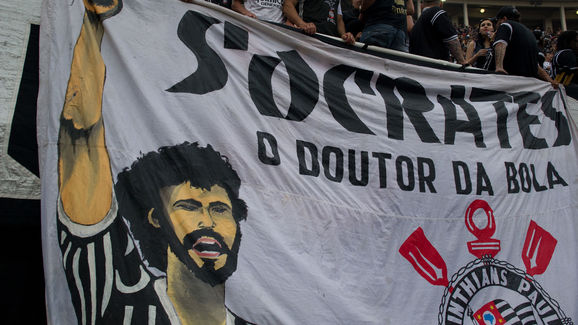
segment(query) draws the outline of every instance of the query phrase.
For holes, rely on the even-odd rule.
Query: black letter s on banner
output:
[[[198,67],[196,71],[178,83],[166,90],[170,92],[180,93],[205,94],[223,88],[227,82],[228,74],[225,65],[216,52],[208,46],[205,37],[206,32],[210,26],[221,22],[214,18],[206,16],[200,13],[192,11],[188,11],[183,16],[178,27],[177,34],[179,38],[194,54],[198,62]]]

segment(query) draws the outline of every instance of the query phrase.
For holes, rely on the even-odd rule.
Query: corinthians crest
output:
[[[574,324],[561,309],[557,301],[550,297],[534,277],[545,272],[554,253],[557,241],[553,236],[535,222],[531,220],[526,236],[522,252],[522,259],[526,270],[520,269],[507,262],[495,258],[501,249],[500,240],[492,238],[496,229],[495,218],[492,210],[487,202],[482,200],[474,200],[465,211],[465,223],[467,228],[477,239],[467,243],[468,251],[477,258],[461,268],[448,279],[447,268],[445,261],[433,245],[426,237],[423,229],[419,228],[412,233],[399,248],[400,254],[407,259],[418,273],[432,285],[445,287],[439,309],[438,324],[456,325],[461,324],[489,325]],[[485,212],[487,222],[485,228],[479,228],[474,222],[474,214],[479,208]]]

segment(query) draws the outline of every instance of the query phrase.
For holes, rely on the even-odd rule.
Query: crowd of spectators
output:
[[[563,31],[559,28],[554,32],[550,28],[544,31],[541,26],[536,26],[531,30],[518,23],[521,14],[514,7],[504,7],[498,14],[498,18],[482,19],[475,27],[465,26],[457,26],[460,42],[468,58],[474,46],[476,51],[480,48],[487,49],[491,56],[496,56],[495,50],[505,45],[516,51],[515,55],[511,56],[510,60],[514,62],[509,65],[529,63],[529,56],[536,57],[538,68],[537,73],[514,71],[520,67],[513,67],[511,71],[505,72],[503,67],[496,69],[495,61],[488,66],[478,64],[484,60],[471,64],[477,67],[492,71],[537,77],[552,82],[555,87],[559,82],[564,84],[575,93],[578,86],[577,60],[578,56],[578,39],[576,31]],[[501,31],[506,33],[506,37],[501,38],[495,29],[502,24],[507,27],[502,27]],[[518,39],[518,43],[514,44],[511,39],[515,34]],[[510,18],[500,22],[500,15],[505,15]],[[494,29],[488,30],[487,26],[491,24]],[[520,39],[525,40],[524,44],[519,43]]]
[[[535,26],[532,32],[533,32],[535,38],[539,49],[539,58],[540,62],[547,71],[551,73],[552,69],[551,64],[553,57],[556,52],[558,38],[563,31],[559,28],[555,31],[550,28],[543,30],[541,26]],[[494,17],[489,19],[482,19],[479,23],[474,26],[465,26],[462,24],[457,25],[456,28],[458,32],[458,36],[464,52],[468,52],[468,46],[479,41],[483,34],[480,34],[480,26],[486,21],[492,21],[495,26],[495,21]]]
[[[578,76],[572,80],[567,77],[572,75],[577,65],[578,43],[575,31],[543,30],[540,25],[531,30],[519,22],[520,12],[513,6],[504,6],[495,17],[488,17],[479,21],[475,26],[455,26],[443,8],[443,2],[439,0],[421,0],[423,10],[417,19],[414,7],[414,1],[408,0],[207,0],[253,18],[290,26],[308,34],[319,33],[339,37],[349,44],[357,42],[457,63],[499,73],[535,77],[549,82],[556,88],[560,81],[567,84],[571,81],[578,84]],[[560,78],[565,73],[565,79]],[[189,2],[194,0],[182,0]]]

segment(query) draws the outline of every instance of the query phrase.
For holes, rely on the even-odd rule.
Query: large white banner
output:
[[[49,0],[44,3],[41,37],[41,84],[38,113],[43,197],[43,225],[48,315],[52,324],[236,324],[240,323],[271,324],[573,324],[578,316],[578,187],[576,129],[565,108],[564,92],[536,79],[475,73],[416,64],[334,45],[203,2],[106,0],[62,1]]]

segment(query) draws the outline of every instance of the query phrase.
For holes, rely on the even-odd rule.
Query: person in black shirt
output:
[[[365,26],[361,36],[360,41],[364,43],[405,52],[407,52],[406,41],[406,19],[407,13],[405,0],[362,0],[360,8]]]
[[[460,65],[465,63],[464,55],[458,37],[456,29],[453,26],[446,12],[442,8],[442,2],[439,0],[424,0],[424,8],[422,14],[415,24],[411,32],[409,52],[415,54],[442,60],[449,60],[451,54]]]
[[[355,43],[355,39],[352,33],[346,32],[341,10],[340,0],[284,0],[283,5],[283,11],[288,21],[306,33],[311,35],[317,33],[340,37],[347,43],[351,44]]]
[[[552,70],[554,79],[565,85],[567,95],[578,100],[578,71],[576,70],[578,67],[578,33],[575,31],[566,31],[561,33],[557,41],[557,51],[552,60]]]
[[[501,8],[496,17],[498,27],[494,41],[496,72],[499,73],[538,78],[550,82],[555,88],[559,84],[553,80],[538,63],[538,54],[539,50],[533,32],[519,22],[520,13],[517,9],[511,6],[506,6]]]
[[[554,79],[565,70],[563,69],[570,69],[574,68],[578,66],[578,57],[577,59],[578,51],[578,33],[575,31],[566,31],[561,33],[558,39],[557,44],[557,51],[554,56],[552,61],[553,69],[553,73]],[[574,76],[572,82],[578,83],[578,77]]]

